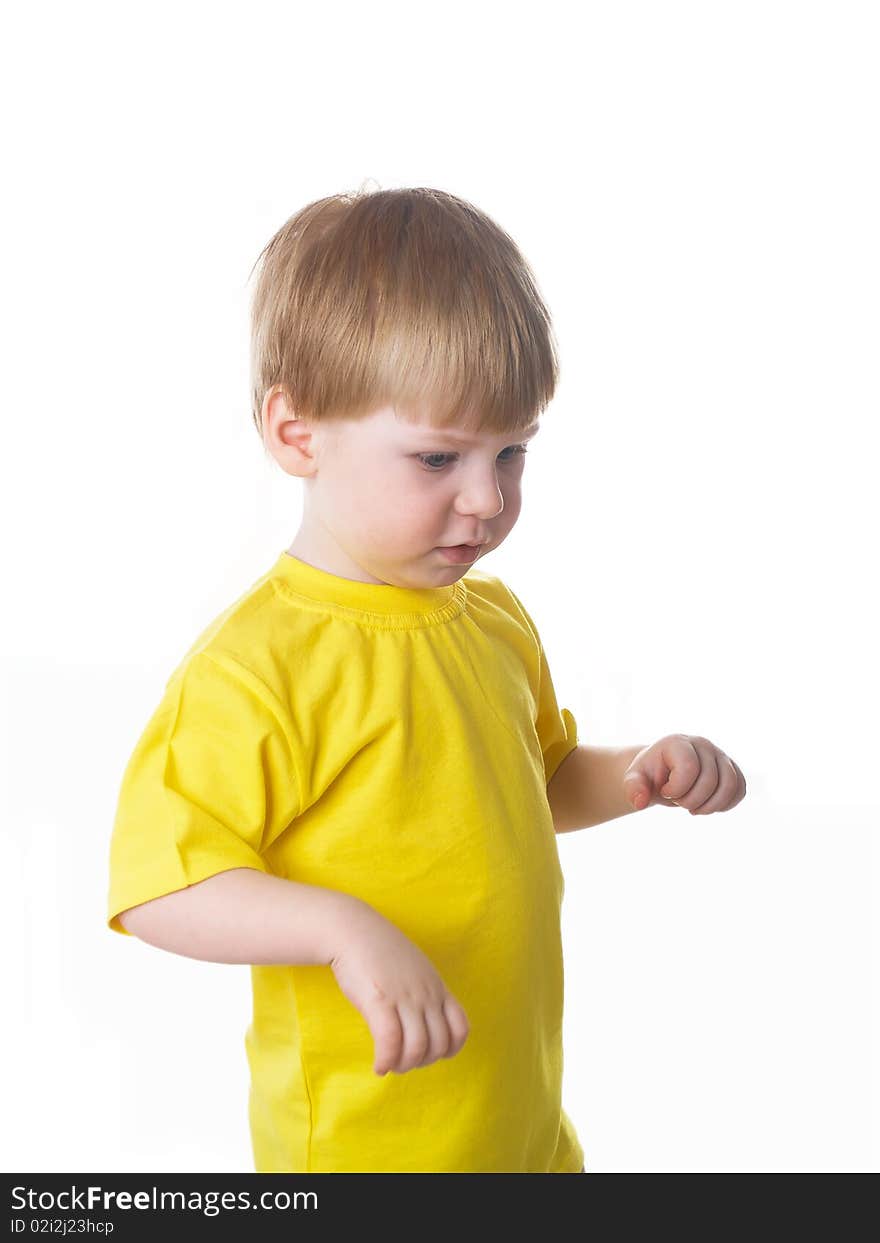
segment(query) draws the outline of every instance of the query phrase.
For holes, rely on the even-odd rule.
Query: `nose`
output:
[[[488,476],[483,472],[477,477],[468,479],[462,486],[458,494],[455,507],[459,513],[477,516],[485,522],[497,516],[504,510],[504,495],[493,469]]]

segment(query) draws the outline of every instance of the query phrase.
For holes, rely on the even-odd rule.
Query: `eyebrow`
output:
[[[466,434],[457,432],[450,429],[432,429],[425,426],[421,431],[433,441],[442,440],[455,444],[474,444],[479,442]],[[525,439],[533,437],[540,429],[540,424],[536,423],[531,425],[516,437],[511,432],[512,443],[518,443]]]

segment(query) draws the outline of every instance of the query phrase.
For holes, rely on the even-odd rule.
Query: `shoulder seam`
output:
[[[247,687],[247,680],[240,675],[243,671],[261,688],[262,694],[253,687],[249,687],[257,696],[276,722],[286,741],[298,789],[298,805],[303,810],[304,788],[298,763],[297,750],[294,744],[294,733],[288,722],[286,713],[277,697],[261,676],[237,657],[232,657],[225,653],[213,653],[203,650],[190,657],[193,662],[200,656],[223,669],[243,685]]]
[[[519,613],[522,623],[527,629],[540,651],[542,645],[541,640],[531,619],[519,597],[508,584],[502,583],[505,589],[515,604]]]

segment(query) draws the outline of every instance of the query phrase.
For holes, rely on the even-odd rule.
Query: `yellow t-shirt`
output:
[[[561,1102],[563,973],[560,915],[564,884],[545,785],[577,742],[576,719],[558,705],[540,637],[517,596],[498,578],[473,569],[454,584],[421,590],[358,582],[320,570],[284,552],[265,575],[206,628],[172,675],[125,768],[110,848],[109,928],[126,934],[115,916],[126,909],[232,868],[244,867],[357,895],[390,920],[426,954],[469,1018],[469,1035],[458,1055],[400,1074],[376,1075],[373,1038],[365,1019],[341,991],[329,965],[252,965],[253,1015],[244,1039],[251,1077],[249,1116],[256,1172],[580,1172],[584,1153]]]

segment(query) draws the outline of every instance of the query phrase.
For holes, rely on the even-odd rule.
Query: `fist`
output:
[[[746,791],[745,778],[736,763],[717,746],[704,737],[676,734],[665,737],[645,748],[636,755],[625,772],[623,780],[627,800],[636,811],[653,805],[680,806],[694,814],[707,814],[730,810],[744,798]]]

